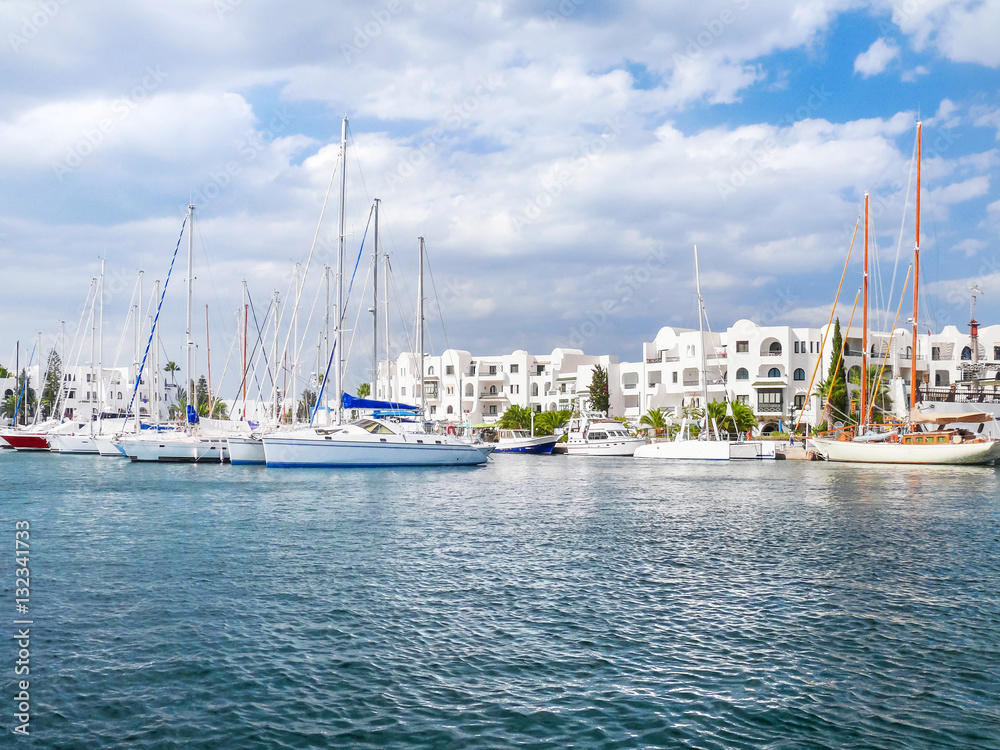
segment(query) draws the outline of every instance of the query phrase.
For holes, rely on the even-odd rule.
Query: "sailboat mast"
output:
[[[100,426],[103,416],[103,401],[104,397],[103,384],[103,357],[104,339],[103,335],[104,325],[104,292],[105,266],[106,260],[102,257],[100,285],[99,320],[98,335],[99,333],[98,352],[98,374],[97,378],[98,392],[98,413],[99,433],[100,431]],[[91,433],[93,433],[93,421],[91,424]]]
[[[390,328],[389,330],[390,322],[388,292],[389,284],[389,257],[387,252],[383,257],[384,265],[384,283],[385,334],[386,360],[387,365],[386,372],[386,380],[385,399],[393,399],[391,377]]]
[[[376,198],[374,202],[374,229],[372,263],[373,275],[373,305],[372,309],[373,319],[372,366],[371,398],[377,398],[378,348],[378,272],[379,208],[380,199]]]
[[[699,336],[701,347],[701,368],[700,377],[702,381],[703,389],[703,405],[705,416],[705,421],[706,433],[710,428],[710,421],[708,413],[708,408],[707,357],[703,323],[704,313],[704,308],[700,285],[700,271],[697,247],[695,244],[694,249],[696,292],[698,304],[699,326]]]
[[[194,214],[195,208],[194,204],[189,204],[189,234],[187,268],[187,305],[186,328],[186,369],[185,382],[187,407],[193,406],[195,397],[193,363],[193,339],[192,335],[193,317],[193,254],[194,232]]]
[[[417,365],[419,373],[419,404],[422,415],[425,410],[425,386],[424,361],[424,237],[418,237],[419,245],[418,257],[419,255],[417,301]]]
[[[867,369],[868,347],[868,322],[869,300],[869,195],[866,191],[865,200],[864,267],[863,272],[863,329],[860,406],[859,421],[860,432],[863,434],[867,415],[866,411],[867,397]]]
[[[920,217],[921,195],[922,124],[917,122],[917,162],[916,205],[915,239],[914,262],[913,317],[911,360],[911,377],[910,408],[915,410],[917,399],[917,362],[918,310],[920,244]]]
[[[343,289],[345,242],[345,214],[348,118],[344,117],[342,124],[340,178],[339,234],[337,269],[335,323],[335,332],[334,395],[336,400],[335,409],[335,424],[340,425],[343,420],[343,408],[342,404],[343,384],[342,362],[343,358]]]

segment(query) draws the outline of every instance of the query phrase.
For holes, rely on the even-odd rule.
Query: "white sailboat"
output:
[[[696,438],[690,438],[688,419],[682,421],[680,429],[674,439],[655,441],[637,448],[634,453],[634,458],[648,458],[682,460],[725,460],[775,458],[775,452],[772,444],[766,446],[760,441],[731,440],[722,434],[708,413],[708,387],[707,358],[704,334],[705,310],[700,287],[700,272],[696,245],[694,249],[696,290],[699,312],[699,330],[701,346],[701,361],[700,376],[702,383],[702,396],[704,415],[701,428]]]
[[[937,411],[934,403],[919,409],[917,403],[917,320],[919,284],[921,161],[921,124],[917,123],[917,177],[914,263],[915,267],[912,359],[911,364],[911,393],[908,423],[901,429],[873,433],[868,430],[868,414],[871,408],[867,395],[868,318],[868,265],[869,195],[865,194],[865,232],[863,281],[864,309],[860,407],[861,423],[856,429],[846,428],[812,438],[813,443],[825,460],[858,463],[934,464],[989,464],[1000,460],[1000,440],[994,438],[998,426],[992,415],[984,413],[944,413]],[[991,430],[984,429],[989,423]]]
[[[486,462],[494,446],[477,446],[456,436],[435,434],[423,431],[409,431],[400,424],[380,419],[362,419],[344,424],[343,363],[343,289],[345,237],[345,183],[348,121],[345,117],[342,128],[338,264],[335,315],[335,340],[331,361],[327,368],[332,367],[335,405],[333,409],[334,425],[327,427],[309,427],[297,430],[267,434],[261,437],[267,467],[342,467],[478,465]],[[420,238],[418,288],[418,359],[421,363],[421,380],[423,367],[423,238]],[[383,408],[392,408],[397,405],[386,403]],[[421,381],[421,404],[424,398]]]

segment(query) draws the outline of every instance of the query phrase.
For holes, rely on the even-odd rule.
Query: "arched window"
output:
[[[971,348],[967,346],[963,348],[961,355],[961,360],[971,360],[972,356]]]
[[[773,355],[780,355],[782,351],[781,343],[777,342],[772,342],[769,347],[769,353]]]
[[[793,374],[793,380],[798,381],[805,381],[805,371],[801,368],[797,368]]]
[[[427,371],[427,375],[432,376],[435,374],[433,366],[429,366]]]
[[[736,380],[747,380],[749,376],[748,370],[745,368],[739,368],[736,373]]]
[[[467,383],[465,389],[465,396],[470,397],[474,395],[474,387],[472,383]]]
[[[768,378],[781,378],[780,370],[777,368],[770,368],[768,372]]]
[[[447,414],[452,414],[454,413],[453,408],[453,406],[449,405],[447,408]]]
[[[495,385],[491,386],[490,387],[490,395],[496,395],[497,393],[497,388]]]
[[[539,394],[539,390],[537,382],[532,384],[531,395],[536,398]]]
[[[912,357],[912,348],[911,346],[907,346],[905,355],[908,359]]]

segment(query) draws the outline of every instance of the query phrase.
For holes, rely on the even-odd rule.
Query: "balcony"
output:
[[[686,387],[696,387],[700,385],[701,381],[698,379],[688,380],[690,379],[684,379],[682,384]]]
[[[479,396],[480,400],[490,401],[491,400],[495,401],[500,400],[507,400],[507,395],[502,392],[493,393],[483,392]]]
[[[759,405],[758,403],[756,411],[759,413],[783,413],[783,404],[764,403]]]
[[[624,390],[632,390],[637,389],[638,385],[637,383],[626,383],[622,386]]]

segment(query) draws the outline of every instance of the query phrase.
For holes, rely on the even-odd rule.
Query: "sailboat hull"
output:
[[[98,454],[99,452],[95,438],[91,435],[85,434],[79,435],[50,435],[49,440],[52,450],[64,454]]]
[[[3,437],[10,446],[16,450],[21,451],[50,451],[50,446],[45,434],[29,433],[9,432],[11,433],[4,433]]]
[[[969,465],[990,464],[1000,459],[1000,441],[922,444],[910,445],[899,443],[877,443],[833,440],[813,437],[812,441],[821,455],[828,461],[863,463],[933,464]]]
[[[227,442],[231,464],[237,465],[266,465],[266,458],[263,443],[259,438],[245,437],[230,437]]]
[[[398,466],[454,466],[483,464],[488,460],[488,454],[471,445],[445,442],[436,443],[420,442],[413,436],[395,436],[374,442],[362,440],[327,440],[322,437],[293,437],[266,436],[262,439],[267,467],[375,467]]]
[[[219,463],[228,459],[228,451],[225,438],[201,438],[185,436],[178,438],[138,439],[123,439],[120,445],[130,460],[134,462],[184,463]]]
[[[677,460],[721,461],[755,459],[773,459],[775,455],[773,444],[767,445],[759,441],[736,442],[704,440],[675,440],[648,444],[637,448],[634,455],[637,458],[649,458]]]

